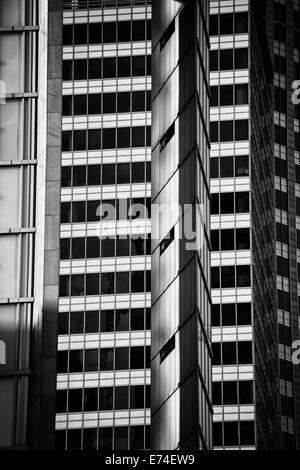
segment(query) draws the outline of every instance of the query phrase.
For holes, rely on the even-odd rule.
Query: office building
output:
[[[150,146],[151,116],[151,1],[65,1],[63,7],[62,141],[61,164],[60,286],[58,316],[56,446],[60,449],[142,449],[150,447],[150,324],[151,212],[151,150]]]
[[[212,370],[214,414],[213,419],[214,449],[280,449],[278,340],[276,310],[275,245],[275,221],[273,135],[273,70],[267,34],[269,30],[269,3],[244,0],[233,0],[229,2],[210,1],[210,50],[211,120],[211,177],[210,181],[211,197],[211,237],[212,249],[211,262],[213,366]]]

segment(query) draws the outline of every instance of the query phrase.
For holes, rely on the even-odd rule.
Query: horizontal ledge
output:
[[[31,159],[25,160],[14,160],[0,161],[0,167],[21,166],[37,165],[38,161],[37,159]]]
[[[6,304],[18,304],[25,303],[23,304],[29,303],[33,303],[34,301],[34,297],[22,297],[18,298],[0,298],[0,303],[1,305]]]
[[[0,33],[3,32],[14,32],[39,31],[39,26],[37,25],[16,25],[14,26],[10,25],[6,25],[8,26],[4,26],[0,27]]]
[[[14,93],[9,93],[1,94],[1,98],[4,99],[14,99],[19,98],[17,99],[28,98],[38,98],[38,92],[16,92]]]
[[[35,233],[36,232],[36,228],[32,227],[34,228],[4,228],[0,229],[0,235],[17,234]]]

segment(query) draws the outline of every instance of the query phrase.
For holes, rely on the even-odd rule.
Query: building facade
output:
[[[153,1],[153,45],[152,138],[152,337],[151,368],[152,373],[151,406],[152,419],[151,430],[151,446],[155,449],[211,449],[211,360],[210,327],[209,218],[209,187],[208,182],[209,160],[209,141],[208,128],[209,112],[208,53],[209,39],[207,25],[208,1],[182,2],[170,0],[163,2]],[[191,237],[191,229],[197,232]]]
[[[275,138],[274,148],[275,166],[276,214],[277,293],[277,311],[279,335],[280,383],[280,395],[282,442],[283,448],[287,449],[300,448],[299,407],[299,364],[292,364],[293,342],[299,340],[299,272],[300,227],[299,223],[300,209],[299,186],[300,182],[299,141],[299,131],[300,105],[297,97],[293,98],[293,83],[300,78],[299,53],[300,44],[299,33],[300,21],[299,2],[296,0],[292,2],[286,1],[272,2],[270,39],[274,65],[274,116]]]
[[[274,167],[272,122],[273,118],[273,72],[266,31],[269,27],[266,2],[254,2],[246,0],[235,0],[228,2],[210,1],[210,30],[211,50],[210,55],[211,115],[211,232],[212,254],[211,258],[212,288],[213,393],[214,415],[214,449],[275,449],[280,447],[279,401],[278,338],[276,320],[275,235]]]
[[[59,108],[60,96],[59,73],[55,57],[60,57],[60,35],[49,34],[60,15],[55,1],[44,2],[12,0],[0,2],[0,48],[1,54],[0,77],[1,98],[0,111],[1,130],[0,137],[0,189],[1,193],[0,264],[1,289],[0,312],[0,413],[1,419],[0,448],[51,448],[54,444],[56,350],[56,322],[58,299],[59,219],[59,202],[58,197],[60,185],[60,143]]]
[[[60,285],[58,319],[56,445],[58,449],[142,449],[150,447],[150,324],[151,212],[151,158],[150,137],[151,115],[151,2],[145,0],[123,1],[65,1],[63,15],[63,53],[61,187],[61,226]]]

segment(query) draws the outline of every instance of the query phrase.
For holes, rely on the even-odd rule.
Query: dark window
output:
[[[232,106],[233,104],[233,85],[225,85],[220,87],[220,106]]]
[[[73,80],[73,61],[71,60],[64,60],[63,63],[63,80],[66,81]]]
[[[118,370],[124,370],[129,368],[129,348],[127,347],[123,347],[119,348],[115,348],[115,369]]]
[[[212,384],[212,391],[213,401],[213,405],[221,405],[222,403],[222,391],[221,382],[215,382],[213,383]]]
[[[58,334],[62,335],[63,334],[68,334],[69,332],[69,316],[68,312],[63,312],[65,313],[60,313],[57,318],[58,318],[58,323],[57,330]]]
[[[88,113],[91,114],[101,114],[101,95],[99,94],[89,94],[88,97]]]
[[[81,350],[70,350],[69,353],[69,371],[70,373],[75,372],[82,372],[83,370],[83,351]]]
[[[117,101],[118,101],[117,105],[117,109],[118,113],[126,113],[131,111],[130,106],[130,92],[123,92],[117,94]]]
[[[220,50],[220,70],[232,70],[233,68],[233,50],[231,49],[227,50]]]
[[[232,405],[237,403],[237,382],[233,381],[234,382],[228,381],[224,381],[223,384],[223,404],[226,405]]]
[[[235,211],[238,213],[244,213],[249,212],[249,193],[245,192],[239,192],[235,194],[235,206],[236,204]]]
[[[235,159],[235,175],[236,177],[240,177],[249,176],[249,157],[247,156],[236,156]]]
[[[213,442],[214,446],[222,446],[223,444],[223,437],[222,426],[222,422],[214,422],[213,425]]]
[[[89,59],[88,68],[88,78],[91,79],[98,79],[102,78],[101,67],[101,59],[95,59]]]
[[[248,13],[246,12],[243,12],[239,13],[235,13],[235,18],[234,16],[235,24],[235,34],[241,34],[248,33]]]
[[[251,381],[239,381],[239,403],[242,404],[252,404],[253,402],[253,382]]]
[[[87,44],[87,24],[74,24],[74,45]]]
[[[113,388],[111,387],[104,387],[99,389],[99,409],[100,411],[111,410],[113,409]]]
[[[210,71],[217,71],[219,67],[218,64],[218,51],[210,51],[209,55],[210,63]]]
[[[57,373],[66,373],[68,370],[68,351],[58,351],[57,354]]]
[[[227,214],[234,213],[234,194],[232,193],[224,193],[220,194],[220,210],[221,214]]]
[[[117,24],[117,41],[120,42],[130,42],[131,40],[131,22],[129,21],[119,21]]]
[[[233,34],[233,14],[231,13],[227,13],[229,14],[221,14],[219,20],[220,18],[220,35],[224,35]]]
[[[230,229],[226,230],[221,230],[221,250],[227,251],[236,249],[235,248],[234,245],[234,231],[233,229]]]
[[[88,238],[87,239],[87,258],[99,258],[100,256],[100,242],[98,237],[90,237]]]
[[[131,312],[131,322],[130,329],[133,330],[143,330],[144,328],[144,309],[132,309]]]
[[[163,347],[160,352],[160,363],[162,363],[166,358],[175,348],[175,334],[172,338],[167,341],[167,342]]]
[[[101,311],[100,319],[101,321],[101,331],[104,332],[109,332],[114,331],[114,311],[112,310],[105,310]]]
[[[128,427],[124,426],[120,427],[115,427],[114,430],[114,450],[127,450],[128,448]]]
[[[81,448],[81,430],[73,429],[69,429],[67,435],[67,449],[70,450],[80,450]]]
[[[99,330],[99,311],[86,311],[85,316],[85,333],[91,333],[98,332]]]
[[[61,260],[70,259],[70,239],[61,239],[60,242],[60,258]]]
[[[236,120],[235,123],[235,140],[248,140],[249,138],[249,125],[248,120]]]
[[[247,229],[236,229],[236,250],[246,250],[250,249],[250,233],[249,229],[245,228]]]
[[[231,121],[221,121],[220,124],[220,142],[225,142],[234,140],[233,139],[233,122]]]
[[[167,28],[162,37],[160,41],[160,50],[162,50],[171,37],[175,31],[175,20],[173,20]]]
[[[238,342],[238,363],[241,364],[248,364],[252,363],[252,343],[250,342]]]
[[[210,122],[210,138],[211,142],[217,142],[219,139],[218,127],[218,122]]]
[[[144,76],[146,75],[145,66],[145,56],[132,56],[132,76]]]
[[[221,269],[221,287],[223,288],[227,288],[234,287],[235,285],[235,270],[234,266],[223,266]]]
[[[113,369],[114,361],[114,350],[110,348],[104,348],[100,350],[100,370],[111,370]]]
[[[84,329],[84,312],[70,312],[70,334],[74,334],[83,333]]]
[[[63,25],[63,45],[72,45],[73,43],[73,25]]]
[[[136,20],[132,22],[132,41],[144,41],[145,39],[145,30],[146,25],[144,20]]]
[[[119,294],[124,293],[128,293],[129,291],[129,273],[127,272],[117,272],[116,275],[116,293]]]
[[[130,57],[118,57],[117,59],[118,69],[117,76],[120,77],[129,77],[131,76],[130,67]]]
[[[144,271],[134,271],[132,272],[131,273],[131,292],[144,292]]]
[[[120,387],[115,387],[115,401],[114,408],[117,410],[127,410],[128,408],[128,387],[126,386]]]
[[[238,422],[224,422],[224,445],[227,446],[231,446],[238,445]]]
[[[63,413],[67,411],[67,390],[57,390],[56,393],[56,412],[59,413]]]
[[[75,130],[73,133],[73,150],[75,151],[86,150],[87,146],[86,145],[86,134],[87,134],[85,130]]]
[[[133,369],[141,369],[145,367],[144,358],[144,347],[142,346],[138,346],[140,347],[131,347],[130,356],[130,368]]]
[[[74,97],[70,96],[64,96],[62,97],[63,101],[62,112],[63,116],[69,116],[73,114],[72,99]]]
[[[222,361],[223,365],[236,364],[236,343],[234,342],[223,342],[222,345]]]
[[[70,389],[69,392],[68,407],[68,411],[71,412],[76,412],[74,411],[81,412],[82,410],[82,389]]]
[[[114,58],[104,58],[103,61],[103,78],[115,78],[116,76],[116,59]]]
[[[235,320],[235,304],[223,304],[222,307],[222,326],[228,326],[235,325],[236,321]]]
[[[98,369],[98,349],[85,349],[85,371],[97,371]]]
[[[96,428],[92,429],[93,428],[89,428],[87,429],[83,429],[83,449],[86,450],[97,450],[97,430]]]
[[[218,106],[219,104],[219,100],[218,96],[219,88],[218,86],[211,86],[210,89],[211,96],[210,101],[210,105],[211,107]]]
[[[248,104],[248,84],[236,84],[235,87],[235,105],[243,105]]]
[[[145,111],[145,92],[143,91],[133,91],[132,94],[132,111],[134,112]]]
[[[132,127],[132,147],[144,147],[145,145],[145,127]]]
[[[63,131],[62,134],[62,151],[71,151],[72,149],[72,131]]]
[[[102,23],[103,33],[103,43],[111,43],[116,42],[116,23],[114,22],[104,22]]]
[[[92,44],[97,44],[102,42],[102,24],[100,23],[91,23],[90,21],[89,26],[89,43]]]
[[[86,80],[87,78],[87,67],[88,63],[87,59],[77,59],[79,60],[74,60],[74,80]]]
[[[210,161],[210,177],[213,178],[219,178],[219,158],[211,158]]]
[[[106,428],[99,428],[99,450],[111,450],[113,447],[112,438],[113,432],[113,428],[108,428],[104,427]]]
[[[73,166],[73,186],[86,186],[86,166]]]
[[[210,15],[209,22],[209,33],[211,36],[219,34],[218,21],[219,16],[217,15]]]
[[[220,178],[226,178],[233,177],[233,157],[221,157],[220,160]]]
[[[115,273],[101,273],[101,294],[105,295],[114,294],[114,278]]]
[[[130,146],[130,128],[118,128],[117,131],[117,148],[129,148]]]
[[[129,310],[122,309],[120,310],[116,310],[115,317],[115,330],[118,331],[128,331],[129,329]]]
[[[235,68],[238,69],[244,69],[248,68],[248,49],[244,48],[246,49],[236,49],[234,50],[235,62]]]
[[[93,273],[95,274],[86,274],[86,295],[99,295],[99,274]]]
[[[236,267],[237,273],[237,287],[245,287],[250,286],[250,266],[238,266]]]
[[[116,144],[115,139],[115,129],[103,129],[103,139],[102,146],[103,144],[103,149],[111,149],[115,148]]]
[[[254,422],[250,421],[240,421],[240,445],[252,445],[256,442],[255,441]]]

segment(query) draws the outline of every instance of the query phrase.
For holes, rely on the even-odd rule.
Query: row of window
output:
[[[234,121],[214,121],[210,123],[210,138],[211,142],[221,142],[238,141],[249,140],[249,120],[236,120]]]
[[[251,285],[251,271],[249,265],[240,265],[236,266],[211,267],[211,285],[212,289],[219,288],[247,287]]]
[[[249,65],[248,54],[248,48],[240,48],[236,49],[230,49],[210,50],[210,71],[212,72],[216,71],[229,70],[248,69]]]
[[[235,193],[231,193],[211,194],[211,215],[220,214],[246,213],[249,212],[249,192],[237,192]]]
[[[230,106],[245,105],[249,103],[248,84],[234,84],[236,85],[231,85],[211,86],[210,89],[211,95],[210,104],[212,107],[217,106]]]
[[[131,347],[103,348],[97,349],[72,350],[68,351],[58,351],[57,356],[57,373],[68,373],[79,372],[121,370],[150,368],[150,346],[133,346]]]
[[[62,132],[62,151],[80,151],[105,149],[124,148],[151,146],[151,126],[137,126],[135,127],[127,127],[111,128],[97,129],[65,131]]]
[[[63,81],[78,80],[85,80],[112,79],[130,77],[147,76],[151,75],[151,55],[143,55],[139,56],[135,55],[133,56],[107,57],[101,58],[77,59],[63,61]]]
[[[116,387],[94,388],[76,389],[62,390],[57,390],[56,395],[56,413],[77,412],[101,411],[116,410],[136,409],[149,408],[150,406],[150,386],[137,385],[135,386],[124,386]]]
[[[210,36],[218,35],[224,35],[241,34],[248,33],[248,12],[238,12],[234,13],[229,13],[217,15],[210,15],[209,22]]]
[[[239,325],[239,326],[252,324],[251,307],[251,303],[235,303],[231,304],[212,304],[212,327],[226,326],[230,326]]]
[[[104,114],[123,113],[149,111],[151,110],[151,91],[133,91],[131,92],[103,93],[104,94],[85,94],[67,95],[63,96],[63,116],[94,114]]]
[[[255,430],[253,421],[245,421],[230,422],[217,422],[213,423],[213,446],[236,446],[251,445],[255,445]]]
[[[245,341],[243,342],[230,342],[214,343],[212,344],[213,356],[213,365],[221,365],[244,364],[251,364],[253,360],[252,347],[252,343],[249,341]]]
[[[121,427],[104,427],[98,428],[76,429],[62,430],[56,431],[56,450],[111,450],[146,449],[150,449],[150,426],[123,426]]]
[[[210,158],[210,174],[211,178],[223,178],[244,177],[249,176],[249,155],[245,156],[225,157]]]
[[[97,295],[105,295],[129,293],[150,292],[151,290],[151,271],[132,271],[130,272],[118,272],[83,274],[61,275],[60,278],[60,289],[59,293],[60,297]]]
[[[143,238],[138,238],[130,237],[126,235],[121,236],[116,236],[111,238],[101,239],[97,237],[79,238],[70,238],[61,239],[60,246],[61,260],[71,259],[83,259],[113,257],[136,256],[151,255],[151,240],[150,235]]]
[[[59,335],[71,334],[96,333],[128,331],[132,331],[151,330],[151,308],[133,308],[131,309],[126,309],[86,311],[68,312],[60,313],[58,316],[58,325],[57,327]]]
[[[213,382],[212,386],[213,396],[213,405],[233,405],[238,404],[242,405],[247,404],[253,404],[253,381],[224,381],[222,382]]]
[[[63,26],[63,45],[75,45],[107,43],[139,41],[151,40],[151,20],[135,20],[133,21],[105,22],[99,23],[81,23],[66,25]]]
[[[211,230],[211,239],[212,251],[221,251],[244,250],[250,250],[250,228],[244,228],[242,229],[233,229]]]
[[[151,162],[128,162],[128,163],[88,165],[63,166],[61,170],[61,187],[92,186],[123,184],[151,182]]]
[[[86,201],[61,202],[61,223],[95,222],[102,220],[108,221],[115,220],[131,220],[145,218],[151,218],[151,198],[133,198],[129,199]]]

